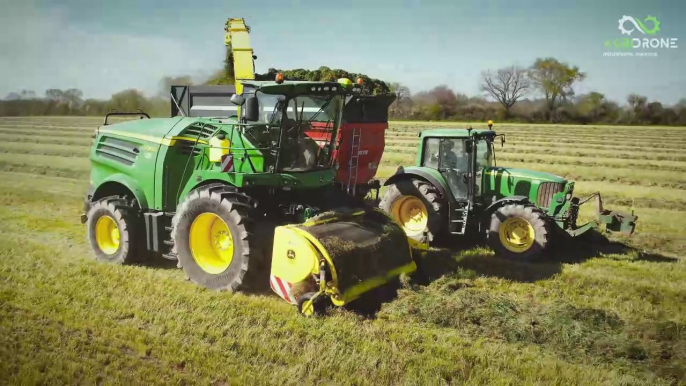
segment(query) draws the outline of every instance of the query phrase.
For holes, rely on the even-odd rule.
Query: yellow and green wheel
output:
[[[180,266],[191,281],[206,288],[216,290],[236,291],[246,286],[255,287],[259,285],[252,277],[258,273],[258,266],[262,260],[260,254],[261,250],[257,245],[253,246],[261,229],[253,228],[249,208],[245,203],[246,197],[235,192],[234,188],[221,184],[211,184],[192,191],[182,200],[172,221],[172,236],[174,247],[172,252],[176,254]],[[250,274],[250,279],[244,278]]]
[[[535,235],[533,227],[526,219],[517,217],[507,218],[500,227],[499,234],[500,241],[506,249],[516,253],[521,253],[526,251],[533,246]]]
[[[116,222],[111,216],[106,215],[97,219],[95,226],[95,237],[98,247],[107,255],[114,255],[120,247],[120,232]]]
[[[401,179],[389,185],[379,204],[379,208],[391,216],[403,229],[408,237],[422,241],[431,241],[442,232],[448,226],[447,213],[447,203],[435,186],[423,180],[415,179]],[[428,240],[424,240],[425,234]]]
[[[140,262],[141,255],[145,234],[137,230],[144,230],[141,217],[137,215],[138,210],[137,203],[123,196],[110,196],[98,200],[92,203],[87,214],[87,228],[89,242],[97,260],[117,264]]]
[[[487,235],[487,242],[495,252],[502,257],[523,260],[533,260],[541,256],[549,246],[549,240],[552,235],[552,230],[550,222],[546,214],[540,209],[530,203],[511,203],[498,208],[490,215],[490,225]]]
[[[225,221],[215,213],[201,213],[193,222],[190,229],[189,241],[191,253],[197,264],[206,272],[213,274],[218,274],[226,270],[230,265],[232,261],[234,252],[234,240],[231,231]]]
[[[391,213],[393,217],[403,228],[407,234],[420,234],[427,228],[428,220],[428,212],[426,207],[420,198],[409,195],[403,195],[394,201],[391,207]]]

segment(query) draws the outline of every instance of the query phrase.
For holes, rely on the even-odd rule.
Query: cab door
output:
[[[438,169],[446,179],[452,193],[456,200],[466,200],[468,197],[469,189],[467,176],[469,171],[469,154],[466,147],[466,139],[462,138],[442,138],[440,141],[440,153],[438,165]]]

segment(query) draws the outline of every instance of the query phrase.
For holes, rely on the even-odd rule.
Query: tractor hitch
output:
[[[578,214],[578,208],[582,205],[595,199],[597,214],[598,218],[578,227],[575,226],[567,232],[572,236],[578,236],[591,229],[599,228],[603,224],[605,224],[605,230],[609,232],[618,232],[624,235],[629,236],[634,233],[635,228],[638,217],[633,212],[630,214],[625,212],[609,210],[603,207],[601,193],[597,192],[582,200],[572,204],[576,207],[574,209]]]

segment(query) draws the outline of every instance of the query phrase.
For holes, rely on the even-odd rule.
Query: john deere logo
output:
[[[287,251],[287,257],[290,259],[295,259],[296,255],[294,250],[290,249],[288,250]]]
[[[660,23],[655,17],[651,16],[647,16],[643,21],[635,19],[633,17],[624,15],[619,21],[619,27],[618,27],[622,34],[631,35],[635,30],[643,34],[652,35],[656,34],[660,30],[659,27]],[[651,22],[653,27],[649,30],[643,22],[647,22],[649,26]],[[629,22],[629,27],[630,29],[626,29],[625,27]],[[632,24],[634,28],[631,28]]]

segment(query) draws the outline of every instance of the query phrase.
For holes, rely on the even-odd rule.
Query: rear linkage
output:
[[[624,235],[628,236],[634,233],[636,222],[638,218],[632,210],[631,214],[624,212],[604,209],[600,192],[596,192],[587,197],[582,200],[578,198],[573,198],[569,209],[569,222],[572,228],[566,231],[572,236],[578,236],[592,229],[598,228],[604,223],[606,231],[618,232]],[[578,215],[580,206],[589,202],[595,198],[598,220],[593,220],[581,226],[575,226]]]

